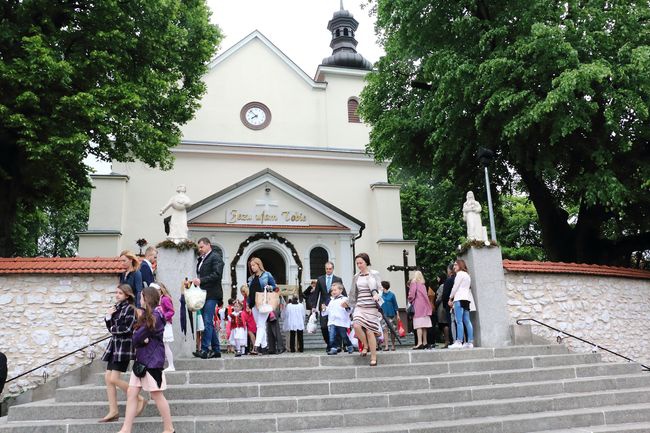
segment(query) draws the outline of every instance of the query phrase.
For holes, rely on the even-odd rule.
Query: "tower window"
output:
[[[348,122],[351,123],[361,123],[357,110],[358,110],[358,102],[357,98],[353,97],[352,97],[348,99],[347,107],[348,113]]]
[[[347,28],[345,28],[344,31],[344,36],[348,36],[349,34],[349,32]]]

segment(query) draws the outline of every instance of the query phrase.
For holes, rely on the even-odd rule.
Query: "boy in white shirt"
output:
[[[342,343],[346,344],[348,353],[353,353],[354,349],[347,335],[347,331],[350,326],[350,308],[348,302],[348,298],[342,295],[343,288],[342,284],[336,282],[331,285],[330,293],[331,298],[328,304],[323,311],[323,315],[328,317],[328,322],[329,339],[331,347],[327,355],[336,355]]]

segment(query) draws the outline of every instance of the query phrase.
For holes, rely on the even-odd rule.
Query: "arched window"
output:
[[[349,35],[349,31],[346,27],[344,30],[344,36],[348,36]]]
[[[348,113],[348,122],[351,123],[361,123],[357,110],[358,110],[358,106],[359,104],[357,98],[353,97],[349,97],[347,105]]]
[[[310,278],[315,279],[320,276],[325,274],[325,264],[329,259],[328,253],[324,248],[320,247],[314,247],[310,252],[309,259],[310,257]]]

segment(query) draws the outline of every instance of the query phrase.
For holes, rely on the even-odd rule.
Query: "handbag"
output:
[[[187,307],[190,311],[197,311],[201,309],[205,304],[207,292],[197,287],[192,283],[189,289],[185,290],[185,299]]]
[[[279,294],[276,292],[268,292],[265,290],[262,292],[257,292],[255,295],[255,303],[257,308],[260,313],[269,313],[274,310],[278,308],[279,304]]]
[[[308,320],[307,327],[307,332],[311,334],[316,332],[318,328],[316,313],[312,312]]]
[[[401,337],[405,337],[406,336],[406,332],[402,322],[401,319],[398,319],[397,324],[398,335]]]
[[[147,366],[144,364],[136,360],[133,364],[132,369],[133,374],[137,377],[140,378],[144,377],[147,371]]]
[[[413,304],[409,304],[406,311],[408,316],[414,316],[415,312],[414,306]]]

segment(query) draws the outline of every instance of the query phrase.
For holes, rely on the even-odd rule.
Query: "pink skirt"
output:
[[[418,317],[413,319],[413,328],[416,329],[424,328],[428,328],[432,327],[432,324],[431,319],[428,315],[423,317]]]
[[[147,372],[144,377],[140,378],[131,373],[129,382],[129,386],[137,387],[141,387],[143,391],[151,392],[154,391],[163,391],[167,389],[165,374],[163,371],[162,376],[162,380],[160,388],[158,386],[154,378]]]

